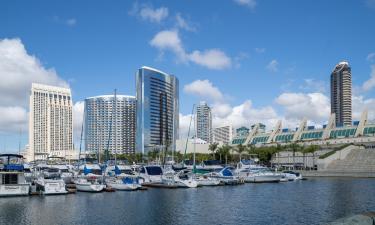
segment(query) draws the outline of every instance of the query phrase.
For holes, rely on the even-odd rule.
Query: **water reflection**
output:
[[[178,189],[174,190],[156,189],[140,192],[122,192],[93,194],[89,193],[79,193],[74,195],[35,197],[0,198],[0,224],[130,224],[225,224],[321,224],[345,216],[366,211],[375,211],[375,180],[366,179],[325,178],[323,179],[311,179],[307,181],[282,183],[278,184],[247,184],[238,186],[209,187],[194,189]]]

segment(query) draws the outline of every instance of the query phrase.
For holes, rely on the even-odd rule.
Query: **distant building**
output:
[[[197,138],[201,139],[207,142],[207,143],[211,143],[212,141],[212,118],[211,109],[207,104],[206,102],[200,102],[200,103],[196,108],[196,121],[195,119],[196,125],[196,132]]]
[[[85,147],[86,151],[95,153],[99,152],[103,152],[108,149],[110,153],[124,154],[135,153],[136,109],[136,100],[134,96],[120,95],[116,95],[116,102],[114,95],[103,95],[85,99],[85,127],[84,131],[85,137]]]
[[[250,129],[246,127],[242,126],[242,127],[236,129],[236,135],[241,136],[249,133]]]
[[[251,130],[253,130],[258,124],[258,132],[260,132],[265,133],[266,129],[266,126],[264,124],[260,123],[256,124],[254,124],[251,126]]]
[[[49,156],[56,156],[63,157],[72,155],[73,147],[73,140],[72,103],[71,93],[70,89],[33,83],[32,86],[30,95],[29,132],[29,153],[27,154],[30,158],[27,160],[32,160],[45,159]]]
[[[352,87],[351,72],[351,68],[348,62],[344,61],[336,65],[331,75],[331,113],[335,113],[336,117],[335,121],[337,126],[347,125],[351,125],[352,121]]]
[[[227,125],[225,126],[217,127],[213,129],[213,141],[211,142],[218,143],[229,144],[232,142],[233,136],[233,128],[231,125]]]
[[[136,151],[145,154],[149,151],[155,150],[157,151],[165,149],[167,145],[169,150],[175,150],[176,146],[176,139],[178,139],[179,119],[179,83],[176,77],[163,72],[156,69],[144,66],[137,71],[136,78],[137,117],[136,144]]]

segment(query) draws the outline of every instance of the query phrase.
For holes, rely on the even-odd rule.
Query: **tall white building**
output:
[[[212,141],[212,118],[211,109],[207,104],[207,103],[202,101],[196,108],[196,121],[195,119],[196,125],[196,132],[197,138],[199,138],[207,142],[207,143],[211,143]]]
[[[225,125],[227,126],[222,126],[214,128],[213,131],[213,140],[212,142],[216,143],[229,144],[231,143],[234,135],[233,133],[234,133],[232,125]]]
[[[49,156],[53,156],[68,157],[73,155],[73,134],[72,111],[72,101],[70,89],[33,83],[32,85],[30,97],[29,130],[29,160],[45,159]]]
[[[85,151],[96,153],[99,152],[103,153],[106,150],[111,153],[124,154],[135,153],[135,142],[136,120],[136,100],[134,96],[120,95],[116,95],[116,102],[114,95],[103,95],[85,99],[85,139]]]

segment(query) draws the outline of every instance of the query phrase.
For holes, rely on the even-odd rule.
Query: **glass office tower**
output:
[[[175,150],[176,143],[176,139],[178,139],[179,119],[179,83],[176,77],[163,72],[156,69],[144,66],[137,71],[136,78],[137,117],[136,146],[136,151],[145,154],[150,151],[154,150],[159,151],[166,148],[169,150]]]

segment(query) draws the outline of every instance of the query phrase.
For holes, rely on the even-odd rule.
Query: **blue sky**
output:
[[[0,119],[0,149],[18,149],[19,130],[23,129],[22,144],[27,144],[27,120],[29,84],[34,81],[71,87],[75,104],[75,127],[79,127],[81,106],[80,102],[86,97],[111,93],[115,87],[122,94],[135,95],[135,71],[144,64],[177,75],[180,81],[180,91],[181,133],[184,134],[192,104],[205,99],[213,108],[215,125],[230,123],[235,126],[246,125],[255,122],[264,122],[270,129],[280,118],[285,126],[294,127],[302,117],[307,117],[310,124],[323,124],[329,117],[329,77],[332,69],[340,60],[348,60],[352,68],[354,97],[353,102],[354,118],[358,118],[361,111],[366,108],[370,110],[370,116],[374,117],[375,57],[375,0],[354,0],[340,1],[306,0],[274,1],[254,0],[187,1],[32,1],[4,0],[0,4],[0,61],[0,77],[5,81],[0,87],[0,112],[10,115]],[[10,55],[3,54],[13,49],[19,49]]]

